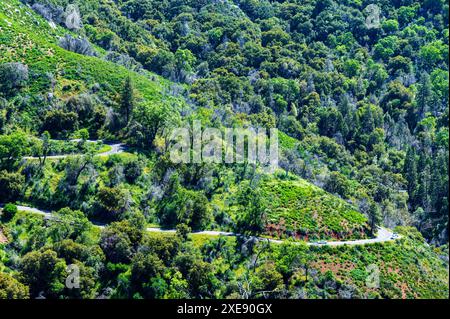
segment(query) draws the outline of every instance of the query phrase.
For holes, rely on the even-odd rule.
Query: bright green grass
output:
[[[289,180],[284,180],[272,177],[262,180],[259,185],[266,208],[266,231],[263,236],[279,238],[288,238],[294,235],[296,239],[301,239],[309,241],[320,239],[335,240],[343,240],[367,238],[368,230],[367,218],[347,202],[300,178]],[[240,213],[239,207],[235,204],[235,198],[240,185],[233,185],[225,191],[216,193],[211,200],[211,207],[218,211],[226,211],[235,221]],[[274,230],[279,226],[279,231]],[[272,230],[269,228],[271,223]]]
[[[347,239],[362,238],[366,237],[367,225],[367,219],[350,205],[344,201],[301,179],[297,180],[287,180],[285,181],[272,179],[261,184],[263,196],[266,200],[269,210],[267,218],[269,223],[277,224],[284,223],[286,230],[296,232],[303,237],[307,236],[311,238],[330,238]]]
[[[95,152],[98,154],[105,153],[111,151],[112,149],[113,148],[109,145],[105,144]]]
[[[282,149],[289,149],[291,150],[295,148],[299,143],[300,142],[296,139],[292,137],[291,137],[284,133],[280,131],[279,131],[278,135],[279,143]]]

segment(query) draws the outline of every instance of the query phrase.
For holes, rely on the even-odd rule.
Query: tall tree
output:
[[[132,81],[130,77],[127,77],[125,81],[124,82],[123,88],[121,93],[120,110],[121,112],[125,117],[126,122],[125,125],[128,125],[129,121],[135,105],[135,100],[134,89]]]
[[[158,133],[161,133],[169,124],[175,113],[174,110],[170,110],[167,105],[144,103],[133,111],[133,122],[130,126],[129,134],[132,139],[134,144],[144,148],[151,148]]]
[[[417,189],[418,185],[417,186],[418,181],[417,162],[417,158],[415,150],[413,147],[409,147],[406,156],[404,164],[404,175],[407,181],[407,189],[410,199],[410,203],[413,203],[413,199],[415,198],[415,193]]]
[[[424,118],[426,113],[430,111],[431,104],[432,100],[432,88],[430,78],[427,72],[422,74],[417,94],[416,98],[417,102],[417,122]]]
[[[370,199],[368,200],[364,200],[360,203],[359,208],[361,212],[367,215],[368,219],[369,227],[372,234],[374,234],[376,230],[376,226],[380,224],[382,220],[381,211],[376,202]]]
[[[258,235],[263,232],[265,224],[266,205],[260,190],[249,183],[244,182],[244,184],[237,196],[237,203],[240,207],[241,213],[237,221],[236,228],[236,232],[243,234]]]

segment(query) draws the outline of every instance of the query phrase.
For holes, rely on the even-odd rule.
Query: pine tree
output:
[[[123,89],[121,95],[121,104],[120,106],[121,112],[125,117],[126,121],[126,125],[129,123],[130,117],[134,108],[135,101],[133,84],[131,78],[129,77],[128,76],[124,83]]]
[[[433,212],[439,212],[444,205],[448,194],[448,153],[443,152],[438,154],[432,164],[430,183],[430,192],[431,202],[433,206]]]
[[[420,175],[426,168],[431,163],[430,158],[431,155],[428,155],[425,150],[421,149],[419,153],[419,158],[417,164],[417,170]]]
[[[430,111],[430,106],[432,98],[432,91],[430,78],[428,74],[423,72],[420,82],[416,99],[417,101],[417,120],[420,120],[419,121],[424,118],[426,113]]]
[[[363,198],[363,199],[359,201],[358,206],[360,212],[367,216],[368,220],[368,223],[370,230],[371,233],[374,234],[376,229],[376,226],[380,224],[382,220],[382,218],[381,211],[376,202],[371,199],[367,198]]]
[[[357,113],[352,111],[352,108],[350,104],[349,97],[345,94],[341,99],[338,105],[338,110],[342,116],[343,120],[343,123],[341,132],[343,136],[346,140],[350,140],[352,134],[349,133],[351,133],[355,130],[356,126],[357,126],[355,120],[357,118],[356,114]]]
[[[372,234],[374,234],[376,229],[376,226],[381,223],[382,218],[380,209],[376,203],[372,201],[369,205],[368,216],[370,229],[371,229]]]
[[[431,205],[430,196],[430,177],[431,173],[430,171],[430,167],[427,165],[424,169],[420,174],[420,181],[418,187],[415,201],[417,205],[422,206],[425,211],[426,214],[430,214],[432,209]]]
[[[407,152],[404,165],[404,175],[407,181],[407,190],[409,195],[410,201],[413,204],[415,196],[415,193],[417,189],[418,178],[416,153],[413,147],[409,147]],[[416,205],[412,205],[413,207]]]

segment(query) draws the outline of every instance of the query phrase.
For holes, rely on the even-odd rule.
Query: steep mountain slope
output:
[[[87,56],[68,51],[59,46],[57,41],[69,31],[60,26],[56,27],[19,2],[3,3],[1,19],[1,49],[4,53],[0,62],[22,62],[28,66],[30,74],[30,85],[22,90],[21,94],[33,100],[27,110],[30,116],[38,116],[57,100],[68,101],[71,97],[92,92],[100,97],[101,101],[116,100],[125,79],[130,76],[138,93],[146,103],[161,103],[167,108],[185,104],[183,96],[174,97],[167,94],[172,83],[143,70],[138,73],[103,59],[105,55],[102,49],[91,47],[97,51],[97,56]],[[274,204],[268,222],[276,223],[285,218],[289,225],[288,230],[293,231],[292,227],[297,224],[303,235],[328,238],[335,232],[339,232],[338,238],[352,238],[352,233],[364,232],[355,237],[366,236],[364,229],[365,218],[355,211],[351,211],[345,204],[306,182],[290,184],[273,182],[271,187],[280,187],[279,195],[284,197],[291,187],[291,192],[296,193],[297,198],[291,199],[296,203]],[[289,211],[283,211],[284,207],[292,204],[291,210],[297,210],[294,218]],[[29,128],[33,129],[37,122],[32,121]],[[49,191],[58,192],[57,188],[50,187]],[[313,210],[321,216],[314,217]],[[58,171],[50,174],[58,176]],[[92,88],[100,87],[99,92]]]
[[[96,92],[104,104],[109,105],[114,104],[126,78],[130,76],[142,98],[151,103],[161,103],[170,108],[171,104],[182,103],[182,98],[175,98],[168,94],[171,83],[149,72],[142,70],[138,73],[128,70],[123,66],[111,62],[104,59],[105,51],[98,48],[94,49],[99,57],[88,56],[75,53],[61,48],[58,44],[64,35],[73,33],[68,30],[50,23],[18,1],[2,1],[1,6],[0,26],[2,30],[0,36],[1,62],[22,62],[28,66],[30,75],[30,85],[22,91],[32,100],[33,107],[25,110],[33,116],[40,115],[51,105],[57,103],[59,99],[65,101],[70,97],[85,93]],[[36,123],[30,119],[29,123],[24,123],[25,127],[36,130]]]
[[[345,201],[328,193],[304,180],[292,176],[288,179],[282,179],[285,177],[281,174],[275,178],[264,178],[259,184],[262,201],[261,209],[264,210],[263,218],[265,222],[263,233],[279,238],[292,238],[310,241],[318,239],[329,239],[333,240],[346,239],[356,239],[370,237],[370,227],[366,217]],[[212,204],[213,209],[224,210],[237,220],[243,208],[239,203],[240,191],[233,188],[226,192],[219,192],[213,197]],[[237,189],[245,188],[245,181],[241,184],[236,186]]]
[[[324,234],[324,238],[363,238],[367,236],[368,230],[367,219],[353,207],[342,200],[329,195],[321,189],[310,184],[303,180],[295,181],[281,181],[273,180],[261,185],[263,196],[267,199],[270,208],[268,216],[269,222],[275,226],[279,225],[280,221],[284,222],[285,231],[289,232],[293,232],[300,237],[310,237],[314,238],[316,234]]]
[[[267,298],[448,298],[448,246],[438,248],[425,242],[448,245],[448,170],[448,29],[448,6],[442,1],[420,3],[412,1],[377,1],[383,17],[375,30],[365,25],[365,1],[141,0],[0,0],[0,203],[13,202],[55,211],[55,220],[16,210],[13,204],[0,213],[0,231],[6,239],[0,246],[0,296],[22,297],[73,298]],[[218,164],[174,164],[170,159],[168,138],[173,128],[189,126],[195,119],[205,127],[277,127],[280,131],[280,169],[270,175],[248,163]],[[376,225],[416,225],[427,239],[412,227],[398,227],[403,238],[387,243],[350,247],[306,246],[289,240],[341,240],[371,237]],[[126,152],[100,157],[84,146],[87,139],[115,140],[126,144]],[[52,151],[52,139],[58,139],[62,149],[73,149],[65,139],[82,138],[75,148],[85,154],[45,160]],[[77,265],[81,272],[81,289],[71,290],[65,287],[66,265]],[[209,229],[231,231],[242,236],[224,238],[190,233]],[[148,226],[176,229],[176,234],[149,234],[143,230]],[[285,239],[282,245],[257,239],[262,236]],[[93,227],[93,220],[109,225],[102,229]],[[22,160],[31,153],[39,159]]]

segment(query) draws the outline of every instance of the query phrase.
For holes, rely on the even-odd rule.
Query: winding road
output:
[[[105,145],[110,145],[111,149],[107,151],[100,153],[94,155],[98,156],[109,156],[111,155],[120,153],[124,151],[124,144],[120,143],[106,143],[104,142]],[[65,154],[63,155],[53,155],[45,157],[48,159],[61,159],[72,156],[77,156],[81,154]],[[27,160],[39,159],[39,157],[31,156],[22,157]],[[86,140],[86,142],[90,143],[94,143],[101,142],[103,141],[97,140]],[[77,142],[82,141],[79,139],[73,139],[68,141]]]
[[[401,238],[401,235],[396,235],[394,239],[394,233],[390,230],[379,226],[376,238],[342,241],[332,241],[319,243],[317,242],[307,242],[306,244],[310,246],[340,246],[347,245],[351,246],[362,245],[385,242],[394,241]],[[43,215],[45,219],[50,219],[54,218],[52,213],[48,211],[30,207],[17,205],[18,210]],[[231,232],[217,231],[201,231],[197,232],[193,232],[192,234],[216,236],[236,236],[237,234]],[[146,228],[146,231],[150,232],[165,233],[175,233],[177,230],[167,230],[159,228]],[[258,238],[273,243],[280,244],[284,242],[288,242],[288,240],[282,240],[263,238]],[[100,228],[104,228],[108,224],[95,223],[94,225]],[[300,244],[304,242],[296,242],[292,241],[291,244]],[[2,207],[1,203],[0,207]]]
[[[327,242],[323,241],[319,242],[307,242],[307,245],[314,246],[325,246],[362,245],[392,241],[402,238],[397,234],[394,238],[394,233],[390,230],[379,226],[376,238],[342,241],[331,241]],[[120,153],[124,151],[124,145],[121,143],[104,143],[112,148],[108,151],[96,154],[98,156],[108,156]],[[45,219],[50,219],[54,218],[50,211],[42,210],[26,206],[22,206],[18,205],[17,207],[19,211],[23,211],[43,215]],[[200,231],[192,233],[194,234],[216,236],[236,236],[237,234],[231,232],[217,231]],[[159,228],[146,228],[146,231],[150,232],[167,233],[175,233],[177,230],[167,230]],[[72,156],[76,156],[80,154],[68,154],[64,155],[59,155],[47,156],[47,159],[60,159]],[[273,243],[280,244],[284,242],[288,242],[288,240],[281,240],[265,238],[259,238],[260,240],[264,240]],[[93,224],[100,228],[104,228],[107,224],[95,223]],[[27,156],[23,159],[37,159],[40,157]],[[97,140],[88,140],[86,141],[92,143],[101,142]],[[300,244],[304,242],[296,242],[292,241],[293,244]],[[73,139],[76,143],[80,139]],[[1,203],[0,207],[2,207]]]

